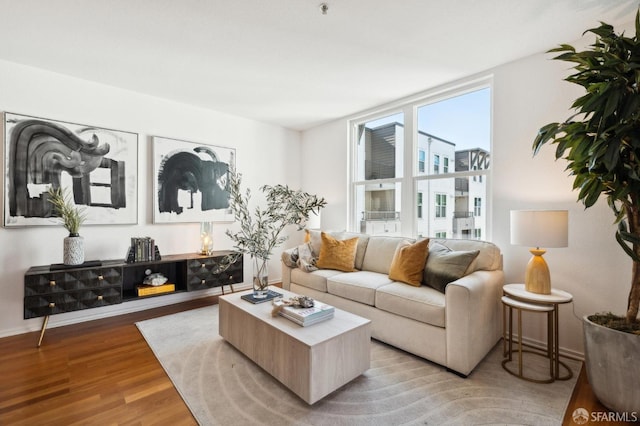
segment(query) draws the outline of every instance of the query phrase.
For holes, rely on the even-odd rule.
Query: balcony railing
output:
[[[474,212],[470,211],[454,211],[454,218],[465,218],[474,217]]]
[[[399,220],[400,216],[400,212],[394,211],[363,211],[362,214],[362,220],[367,221],[376,221],[395,220]]]

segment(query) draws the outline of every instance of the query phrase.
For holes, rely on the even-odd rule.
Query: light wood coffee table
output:
[[[249,291],[219,296],[219,333],[223,338],[309,404],[313,404],[327,395],[360,375],[370,367],[370,320],[355,315],[335,308],[334,318],[305,327],[300,326],[281,316],[271,317],[272,305],[270,301],[256,305],[242,299],[241,294],[247,294]],[[296,294],[277,288],[273,289],[287,298]]]

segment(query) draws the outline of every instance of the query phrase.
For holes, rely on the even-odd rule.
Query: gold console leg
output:
[[[47,316],[45,316],[41,330],[38,342],[37,347],[40,347],[45,333],[49,318],[48,314]]]
[[[233,285],[231,284],[229,284],[230,290],[231,288],[231,293],[234,293]],[[222,292],[222,295],[225,295],[224,284],[221,288]]]

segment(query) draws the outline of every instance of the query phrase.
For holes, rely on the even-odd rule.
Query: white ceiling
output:
[[[615,25],[632,22],[639,2],[633,0],[326,0],[330,11],[323,16],[316,0],[0,0],[0,59],[36,67],[210,109],[301,130],[455,80],[531,54],[545,51],[561,43],[577,40],[585,29],[597,26],[600,20]]]

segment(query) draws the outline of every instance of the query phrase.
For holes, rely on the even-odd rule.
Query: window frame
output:
[[[362,185],[370,184],[399,183],[401,193],[400,212],[411,212],[410,215],[401,215],[400,235],[407,237],[414,237],[418,234],[417,217],[417,182],[424,180],[469,177],[483,182],[482,176],[486,176],[485,227],[485,238],[490,239],[492,234],[491,212],[493,199],[492,194],[492,184],[493,166],[491,162],[486,169],[462,171],[444,172],[437,174],[426,173],[420,174],[418,162],[418,145],[417,112],[420,107],[484,89],[489,89],[489,155],[493,156],[493,106],[494,88],[492,75],[485,75],[463,81],[453,83],[395,101],[352,117],[347,121],[349,128],[349,155],[347,215],[347,229],[359,233],[359,218],[356,210],[358,190]],[[402,176],[391,179],[383,179],[372,181],[356,180],[358,161],[357,155],[358,127],[372,121],[393,115],[403,113],[404,140],[402,142],[404,147],[403,170]],[[423,204],[431,208],[430,200],[423,200]],[[433,214],[423,210],[423,217]],[[425,171],[429,169],[430,164],[425,164]]]

